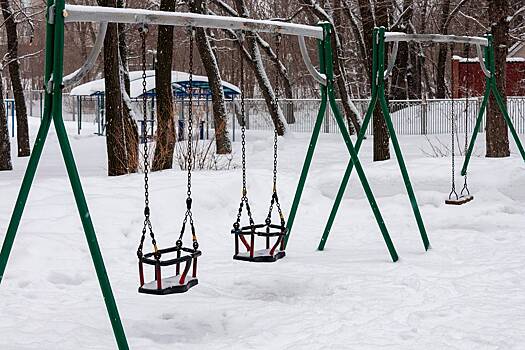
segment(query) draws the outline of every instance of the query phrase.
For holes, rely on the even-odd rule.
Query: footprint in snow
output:
[[[63,285],[76,286],[80,285],[85,282],[87,278],[78,274],[72,275],[67,274],[60,272],[52,272],[48,274],[47,281],[55,285]]]

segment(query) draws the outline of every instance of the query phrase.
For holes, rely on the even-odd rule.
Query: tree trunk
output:
[[[292,85],[290,79],[288,75],[288,71],[284,64],[282,59],[276,55],[275,51],[271,47],[267,42],[262,39],[260,35],[257,34],[257,41],[260,47],[263,49],[267,56],[272,62],[276,70],[276,74],[279,74],[280,82],[282,82],[284,89],[284,97],[289,100],[294,98]],[[293,103],[289,102],[285,107],[285,119],[288,124],[294,124],[296,121],[294,113]]]
[[[8,50],[7,57],[10,62],[9,67],[9,71],[15,102],[16,109],[17,127],[18,157],[26,157],[30,155],[30,150],[29,135],[27,115],[23,86],[21,81],[20,70],[18,59],[18,43],[17,26],[9,4],[8,0],[0,0],[0,4],[5,22],[7,37],[7,42]]]
[[[341,43],[343,38],[338,29],[344,24],[341,18],[341,12],[342,4],[341,0],[333,0],[333,13],[332,15],[334,23],[334,33],[331,38],[331,44],[335,49],[332,57],[334,72],[343,110],[346,117],[348,128],[350,134],[358,133],[361,126],[358,114],[352,111],[350,98],[347,86],[346,71],[341,58],[344,57],[344,52]]]
[[[227,118],[224,97],[224,93],[222,85],[222,80],[216,58],[213,51],[204,28],[195,28],[195,38],[200,57],[206,72],[212,96],[212,105],[215,128],[216,148],[217,154],[227,154],[231,153],[232,149],[227,126]],[[191,2],[191,11],[195,13],[206,14],[207,9],[205,0],[196,0]]]
[[[126,24],[118,23],[119,47],[121,81],[121,92],[123,103],[123,125],[127,158],[128,170],[130,173],[134,173],[138,171],[139,159],[139,138],[137,125],[129,96],[130,96],[130,84],[128,60],[128,45],[126,31]],[[117,7],[122,8],[124,7],[124,0],[117,0]]]
[[[245,32],[245,38],[244,42],[247,48],[247,53],[242,47],[241,50],[247,59],[248,62],[254,72],[256,80],[264,98],[275,128],[279,136],[286,134],[286,123],[281,108],[276,102],[276,96],[269,80],[265,69],[257,42],[256,34],[248,31],[249,32]],[[244,3],[244,0],[235,0],[236,10],[240,17],[249,17],[249,13]]]
[[[392,72],[390,97],[395,100],[399,100],[415,98],[420,98],[420,96],[416,95],[414,90],[413,77],[415,65],[411,60],[410,50],[411,46],[408,42],[399,42],[397,61]],[[403,0],[403,17],[398,20],[398,25],[390,29],[393,31],[409,33],[413,32],[408,28],[413,14],[413,0]]]
[[[365,66],[368,73],[368,80],[370,85],[372,81],[371,60],[372,60],[373,30],[375,26],[388,26],[388,2],[382,2],[377,4],[375,11],[375,23],[374,20],[373,11],[371,2],[367,0],[358,0],[358,1],[367,53],[367,65]],[[373,114],[373,138],[374,142],[373,151],[373,161],[380,161],[390,159],[389,140],[389,136],[385,121],[382,114],[379,104],[377,104]]]
[[[157,49],[157,63],[155,67],[156,96],[157,102],[156,108],[157,112],[156,146],[152,169],[154,171],[166,169],[171,169],[173,165],[173,159],[176,136],[174,120],[173,94],[171,78],[173,55],[173,40],[174,30],[173,26],[164,26],[162,25],[158,27]],[[161,0],[160,5],[160,10],[171,12],[175,11],[175,0]]]
[[[436,78],[436,98],[446,98],[446,65],[448,50],[448,44],[438,44],[439,47],[438,56]],[[447,24],[450,13],[450,0],[443,0],[440,17],[439,33],[445,36],[448,32],[448,28]]]
[[[335,85],[337,86],[338,96],[341,100],[345,116],[347,120],[349,132],[354,134],[354,130],[359,131],[361,126],[358,115],[359,115],[358,111],[352,107],[354,107],[351,101],[347,86],[346,73],[340,56],[342,56],[342,49],[341,38],[338,29],[342,23],[339,13],[339,11],[343,6],[340,0],[334,0],[334,14],[331,16],[318,5],[315,0],[301,0],[301,3],[314,15],[320,20],[332,23],[333,31],[333,35],[331,36],[332,56],[332,61],[334,72]]]
[[[0,171],[12,170],[11,154],[9,133],[6,115],[3,92],[3,77],[0,71]]]
[[[107,124],[106,135],[106,142],[108,157],[108,176],[117,176],[126,174],[136,171],[138,166],[138,137],[136,128],[130,114],[131,110],[124,99],[127,95],[124,84],[120,71],[122,67],[119,52],[119,40],[118,25],[114,23],[109,23],[106,36],[104,42],[104,66],[105,88],[105,105]],[[99,5],[111,7],[115,7],[117,4],[116,0],[99,0]]]
[[[510,5],[508,0],[489,0],[489,11],[488,15],[491,19],[493,24],[491,30],[493,37],[493,45],[495,49],[495,76],[498,89],[506,104],[506,96],[505,92],[506,84],[506,58],[508,53],[509,33],[509,24],[508,20]],[[510,156],[509,142],[508,137],[508,128],[493,96],[491,95],[487,112],[486,129],[486,157],[506,157]]]

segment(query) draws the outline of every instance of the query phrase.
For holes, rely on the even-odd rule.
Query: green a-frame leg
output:
[[[493,41],[492,35],[487,35],[488,44],[485,48],[484,52],[485,56],[485,66],[488,70],[488,74],[485,78],[485,89],[480,109],[477,116],[475,125],[471,139],[464,161],[461,172],[462,177],[466,175],[469,162],[471,158],[477,136],[487,107],[490,94],[492,93],[507,125],[514,139],[523,160],[525,161],[525,151],[510,117],[505,103],[497,87],[495,75],[495,63]]]
[[[124,331],[100,250],[72,152],[62,117],[62,89],[64,42],[64,0],[48,0],[48,14],[55,13],[54,18],[47,18],[46,31],[46,40],[45,77],[46,87],[43,116],[33,149],[22,183],[0,254],[0,282],[1,284],[9,257],[34,178],[51,123],[53,121],[66,167],[85,234],[111,323],[119,350],[129,349]],[[51,6],[55,6],[54,11],[49,11]]]
[[[415,195],[405,163],[389,111],[386,99],[384,79],[385,66],[384,62],[385,50],[385,28],[375,28],[373,34],[372,69],[371,99],[356,142],[356,151],[359,152],[361,146],[365,135],[366,130],[371,120],[375,108],[379,100],[382,113],[387,127],[402,176],[410,201],[411,205],[419,230],[425,250],[429,249],[430,245],[424,224],[419,209]],[[353,169],[354,165],[351,159],[346,169],[334,203],[332,208],[322,237],[318,247],[319,250],[323,250],[325,246],[341,202]]]
[[[398,256],[383,219],[376,201],[358,157],[357,153],[362,140],[358,140],[355,148],[352,142],[344,121],[344,119],[337,105],[334,84],[334,78],[332,56],[331,40],[330,40],[332,29],[330,23],[320,23],[324,31],[324,39],[318,41],[320,72],[326,76],[326,85],[320,84],[321,98],[321,103],[314,127],[294,198],[288,219],[287,226],[288,233],[285,238],[285,245],[288,243],[300,201],[316,146],[322,123],[324,119],[327,106],[331,108],[348,150],[351,159],[350,163],[354,165],[363,188],[391,257],[393,261],[398,261]],[[366,125],[363,125],[362,134],[366,129]]]

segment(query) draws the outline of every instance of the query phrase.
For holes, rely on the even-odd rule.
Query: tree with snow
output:
[[[106,135],[106,142],[108,158],[108,175],[115,176],[136,172],[138,168],[138,135],[136,123],[132,115],[133,111],[131,107],[128,92],[127,93],[124,77],[125,66],[122,64],[119,47],[119,36],[118,25],[114,23],[109,23],[104,43],[104,66],[105,88],[105,107],[107,122]],[[118,3],[116,0],[99,0],[99,6],[117,7]]]
[[[10,142],[8,126],[7,119],[3,116],[6,116],[6,112],[4,100],[3,85],[3,78],[0,69],[0,171],[12,170],[11,153]]]
[[[29,130],[28,125],[26,105],[24,93],[24,89],[22,83],[18,58],[18,44],[17,23],[15,19],[15,12],[12,10],[8,0],[0,0],[0,6],[3,15],[7,36],[7,55],[10,61],[8,68],[15,101],[15,105],[17,122],[17,140],[18,146],[17,148],[19,157],[26,157],[30,155],[30,151]]]
[[[172,71],[174,26],[165,26],[161,25],[158,27],[157,42],[157,62],[155,66],[155,83],[157,118],[157,124],[155,152],[152,167],[153,171],[168,169],[172,169],[173,163],[174,150],[176,139],[176,134],[174,121],[173,92],[171,77]],[[160,10],[171,12],[175,11],[175,0],[161,0],[160,5]]]
[[[508,53],[509,34],[509,22],[511,11],[510,0],[489,0],[487,17],[491,22],[490,31],[493,36],[493,44],[495,52],[495,68],[496,84],[506,104],[506,61]],[[508,128],[503,116],[499,110],[499,108],[493,95],[491,94],[486,116],[486,157],[506,157],[510,156],[510,152],[508,134]]]
[[[221,76],[216,56],[212,49],[208,33],[210,31],[203,28],[195,28],[195,38],[196,44],[202,63],[207,75],[209,86],[211,91],[213,114],[215,130],[216,154],[231,154],[232,148],[227,127],[227,119],[224,94]],[[203,14],[208,14],[206,0],[190,0],[190,6],[191,12]]]

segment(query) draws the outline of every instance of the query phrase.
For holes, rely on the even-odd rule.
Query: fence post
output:
[[[29,95],[30,95],[29,102],[30,102],[29,107],[30,115],[32,118],[33,114],[33,90],[28,91],[30,92]]]
[[[39,110],[40,118],[42,121],[43,115],[43,93],[41,90],[39,93],[39,103],[40,107]]]
[[[422,98],[421,109],[421,133],[422,135],[426,135],[427,133],[427,118],[428,106],[427,101],[426,94],[423,94]]]
[[[324,133],[328,133],[330,132],[330,128],[331,112],[331,108],[327,108],[326,111],[326,117],[324,121]]]
[[[15,137],[15,102],[14,100],[10,102],[11,113],[12,123],[12,137]]]
[[[232,113],[232,130],[233,138],[233,142],[235,142],[235,131],[236,133],[235,122],[236,118],[235,113]],[[245,118],[245,122],[246,124],[246,120]]]

